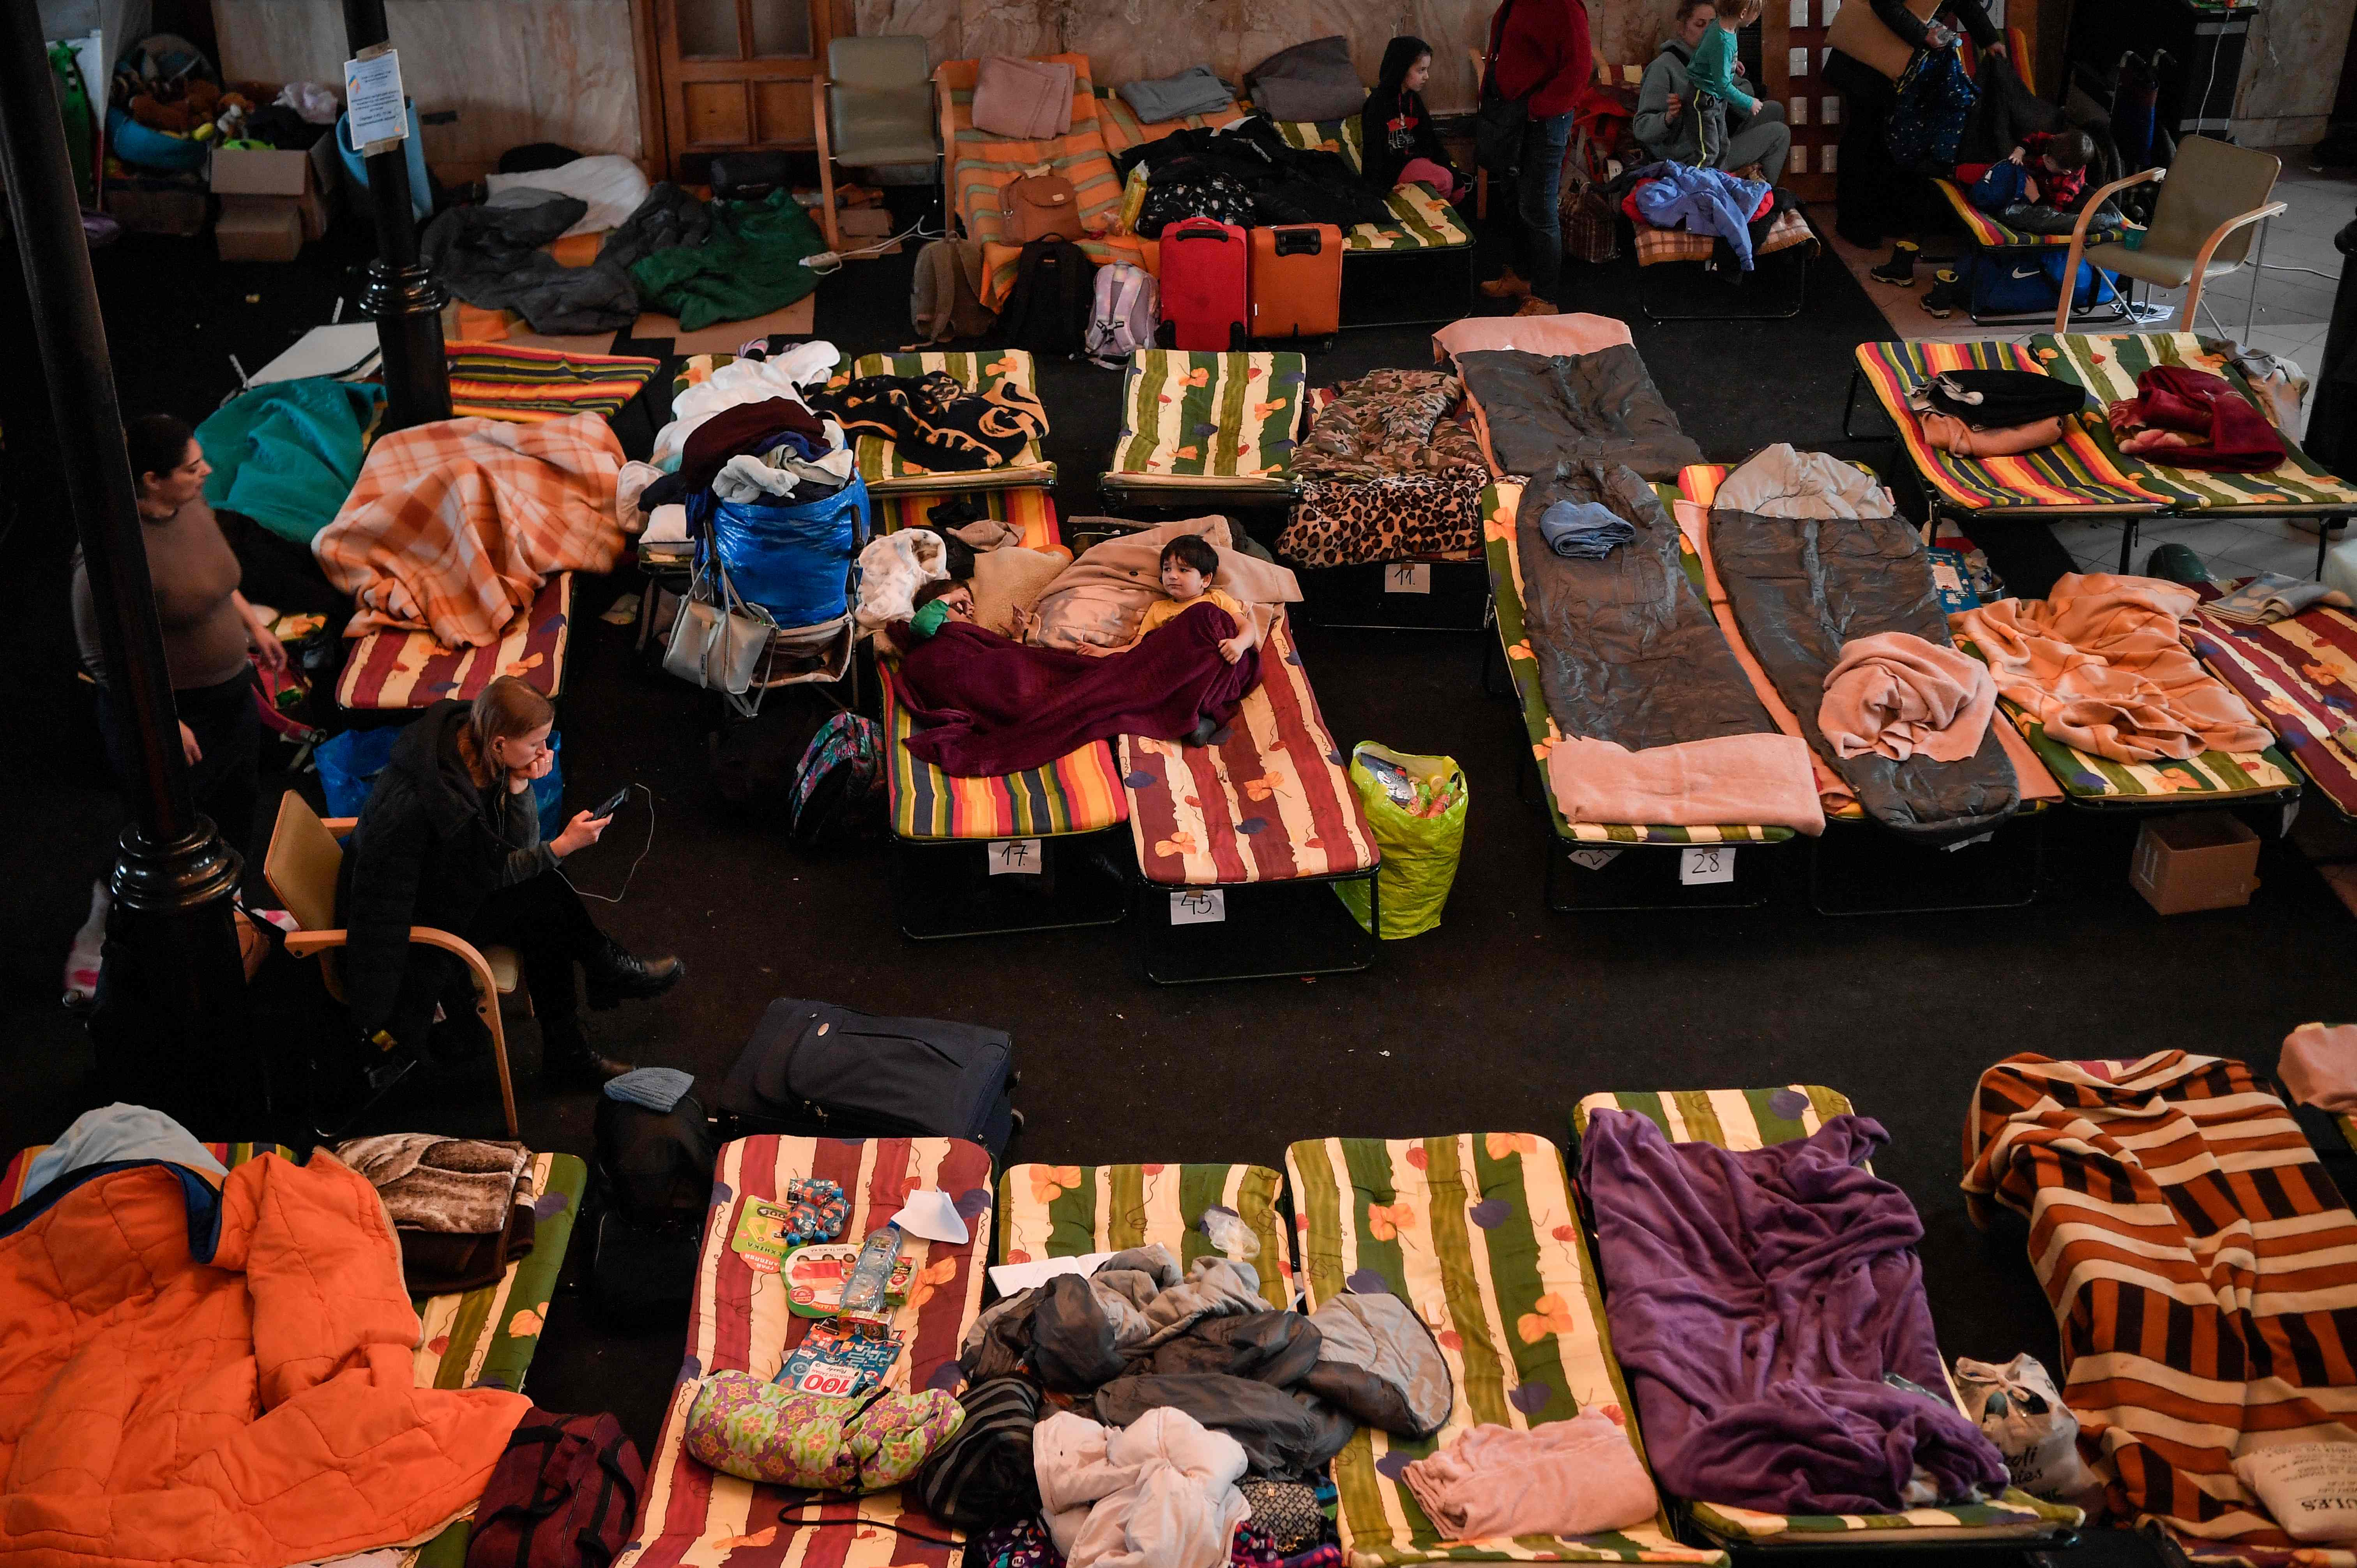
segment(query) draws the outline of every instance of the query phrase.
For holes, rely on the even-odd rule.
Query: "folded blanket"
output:
[[[1215,604],[1194,605],[1128,649],[1101,657],[1024,645],[967,623],[951,621],[928,639],[907,639],[890,679],[920,727],[908,742],[910,753],[956,777],[991,777],[1043,766],[1090,742],[1125,734],[1168,740],[1183,738],[1206,716],[1224,724],[1259,678],[1258,648],[1231,665],[1217,646],[1237,631],[1234,620]]]
[[[1234,100],[1229,87],[1206,65],[1198,65],[1171,77],[1129,81],[1114,90],[1128,103],[1142,124],[1158,124],[1195,114],[1214,113],[1229,107]]]
[[[1824,677],[1824,698],[1818,715],[1819,729],[1845,759],[1871,752],[1900,761],[1919,754],[1937,762],[1956,762],[1975,755],[1986,736],[1996,700],[1996,683],[1986,665],[1962,651],[1904,632],[1886,632],[1844,643],[1838,662]]]
[[[369,1180],[396,1226],[450,1235],[499,1234],[506,1229],[518,1184],[532,1155],[522,1144],[511,1142],[453,1139],[425,1133],[398,1133],[350,1140],[336,1146],[336,1156]]]
[[[2065,574],[2043,600],[2007,599],[1953,615],[1949,623],[1957,635],[1971,638],[1995,673],[1999,693],[2036,718],[2051,739],[2123,762],[2192,758],[2206,750],[2256,751],[2273,739],[2241,697],[2206,671],[2179,640],[2178,623],[2197,603],[2195,591],[2156,579],[2100,574]]]
[[[1446,1449],[1406,1466],[1401,1475],[1421,1507],[1447,1539],[1470,1541],[1533,1535],[1572,1536],[1619,1530],[1649,1520],[1660,1506],[1654,1487],[1624,1430],[1600,1410],[1590,1408],[1566,1421],[1550,1422],[1524,1430],[1492,1424],[1476,1425]]]
[[[1609,741],[1572,737],[1556,742],[1546,753],[1549,787],[1567,822],[1673,826],[1760,825],[1790,827],[1813,836],[1824,832],[1824,820],[1806,743],[1796,736],[1764,732],[1680,743],[1633,751]]]
[[[1537,521],[1541,535],[1555,553],[1566,558],[1601,560],[1634,537],[1633,526],[1606,507],[1597,503],[1559,500],[1548,506]]]
[[[1038,398],[1005,380],[981,393],[969,391],[946,372],[934,371],[916,379],[878,374],[810,393],[810,406],[836,417],[848,434],[875,435],[896,444],[904,458],[935,471],[974,471],[1002,467],[1017,458],[1028,443],[1046,434],[1049,423]]]
[[[2231,383],[2217,376],[2175,365],[2159,365],[2145,370],[2137,378],[2138,396],[2110,403],[2106,415],[2123,452],[2170,466],[2215,471],[2266,472],[2286,461],[2286,447],[2272,424]]]
[[[1879,1123],[1850,1114],[1831,1118],[1812,1136],[1739,1153],[1700,1143],[1671,1144],[1655,1122],[1637,1113],[1599,1111],[1581,1138],[1582,1176],[1596,1219],[1613,1346],[1638,1408],[1649,1458],[1663,1487],[1678,1496],[1782,1513],[1878,1513],[2001,1491],[2007,1475],[1999,1452],[1949,1401],[1885,1381],[1893,1373],[1924,1390],[1947,1387],[1916,1254],[1923,1225],[1905,1193],[1865,1167],[1888,1137]]]
[[[2357,1112],[2357,1026],[2307,1023],[2294,1029],[2284,1040],[2276,1075],[2295,1101],[2336,1112]]]

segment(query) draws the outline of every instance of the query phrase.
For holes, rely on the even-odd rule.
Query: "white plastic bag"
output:
[[[2357,1444],[2306,1443],[2262,1448],[2238,1456],[2232,1462],[2234,1474],[2261,1501],[2287,1535],[2301,1542],[2346,1542],[2357,1540]]]
[[[2025,1352],[2003,1367],[1960,1358],[1954,1372],[1964,1411],[2004,1456],[2012,1482],[2035,1497],[2092,1509],[2100,1496],[2101,1486],[2082,1460],[2077,1448],[2078,1424],[2041,1362]]]

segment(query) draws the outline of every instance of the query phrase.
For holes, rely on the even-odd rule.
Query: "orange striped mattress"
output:
[[[479,648],[445,648],[429,632],[379,628],[358,639],[349,652],[336,691],[338,703],[347,711],[416,710],[446,698],[471,699],[499,675],[515,675],[552,699],[561,693],[574,596],[573,572],[559,572],[545,579],[532,605],[511,622],[496,643]]]

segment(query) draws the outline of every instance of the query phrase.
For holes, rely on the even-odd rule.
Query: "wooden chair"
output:
[[[339,1003],[345,999],[333,951],[349,944],[350,933],[335,925],[338,876],[343,854],[341,841],[352,830],[356,818],[320,818],[299,795],[291,790],[283,795],[264,859],[264,878],[299,929],[285,937],[285,950],[295,957],[321,956],[323,983]],[[438,948],[455,955],[467,966],[475,985],[477,1012],[488,1027],[492,1043],[508,1137],[518,1138],[519,1130],[499,999],[519,989],[521,968],[517,954],[503,946],[480,950],[456,935],[432,928],[413,925],[408,935],[411,944]]]
[[[2281,169],[2280,158],[2198,134],[2179,143],[2175,162],[2169,169],[2148,169],[2101,188],[2084,201],[2072,234],[2053,331],[2066,333],[2081,260],[2104,270],[2123,273],[2154,286],[2186,290],[2175,330],[2197,332],[2197,312],[2205,283],[2241,267],[2252,249],[2249,228],[2287,209],[2287,202],[2268,200]],[[2091,219],[2112,195],[2147,181],[2163,181],[2151,224],[2138,248],[2115,243],[2086,245]],[[2260,257],[2264,252],[2264,229],[2259,235]],[[2256,279],[2251,291],[2255,311]]]
[[[826,73],[813,79],[813,117],[823,200],[821,217],[830,249],[843,249],[834,198],[834,166],[837,162],[855,166],[933,164],[949,144],[935,133],[935,105],[926,39],[912,35],[836,38],[830,42]]]

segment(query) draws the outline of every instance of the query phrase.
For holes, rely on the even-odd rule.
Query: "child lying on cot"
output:
[[[2092,137],[2083,129],[2067,128],[2050,134],[2032,133],[2025,135],[2005,161],[1988,166],[1959,165],[1956,177],[1968,186],[1971,201],[1979,209],[2000,217],[2019,205],[2051,207],[2061,213],[2075,213],[2086,188],[2086,168],[2096,152]]]

